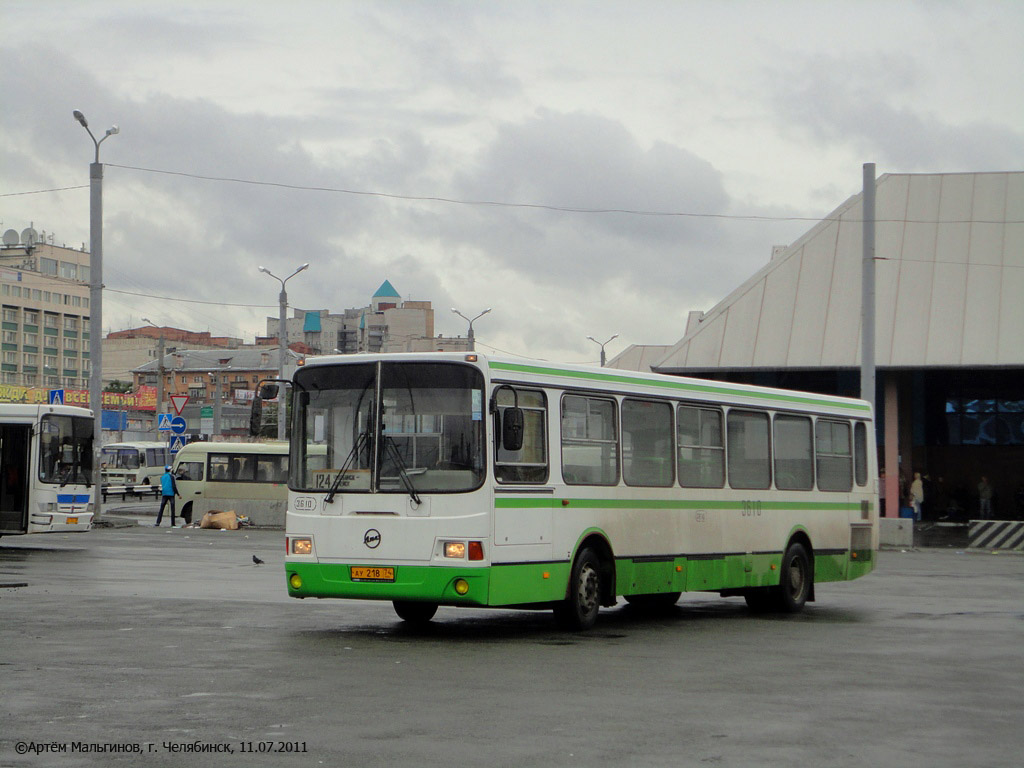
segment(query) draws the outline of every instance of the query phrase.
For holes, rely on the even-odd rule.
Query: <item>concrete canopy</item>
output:
[[[876,182],[876,362],[880,368],[1024,366],[1024,172],[951,174],[886,174]],[[786,249],[778,249],[769,263],[700,318],[692,317],[685,336],[659,358],[652,361],[664,348],[630,347],[610,365],[669,373],[778,369],[854,368],[860,366],[862,227],[862,195],[853,196]]]

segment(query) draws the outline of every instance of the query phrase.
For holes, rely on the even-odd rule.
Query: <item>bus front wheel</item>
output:
[[[560,624],[571,630],[588,630],[596,623],[601,601],[601,563],[595,551],[587,546],[578,555],[572,568],[567,598],[555,606],[555,615]]]
[[[435,614],[438,608],[438,604],[425,602],[395,600],[393,603],[394,608],[397,614],[402,620],[411,624],[424,624],[429,623]]]

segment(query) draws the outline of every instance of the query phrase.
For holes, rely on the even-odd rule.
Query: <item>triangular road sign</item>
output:
[[[171,430],[171,418],[170,414],[162,413],[158,415],[158,430],[164,431]]]
[[[170,395],[170,402],[176,414],[180,416],[184,407],[187,403],[189,399],[189,395],[179,394]]]
[[[175,453],[183,448],[185,444],[185,435],[175,435],[171,438],[170,445],[170,452]]]

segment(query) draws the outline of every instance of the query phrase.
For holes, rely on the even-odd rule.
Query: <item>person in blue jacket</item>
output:
[[[172,529],[175,525],[175,496],[180,498],[181,494],[178,491],[174,476],[171,472],[171,466],[165,466],[165,472],[161,478],[161,502],[156,521],[155,528],[160,526],[165,505],[170,504],[170,521]]]

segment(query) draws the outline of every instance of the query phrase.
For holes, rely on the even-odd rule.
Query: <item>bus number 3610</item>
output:
[[[744,500],[742,503],[742,509],[741,516],[746,517],[760,517],[762,514],[762,502],[758,500]]]

